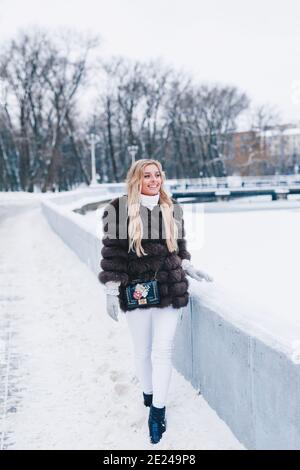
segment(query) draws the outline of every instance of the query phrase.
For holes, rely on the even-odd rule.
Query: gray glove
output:
[[[113,320],[118,321],[119,307],[119,300],[117,296],[109,294],[107,294],[106,297],[106,305],[107,313]]]
[[[209,282],[213,282],[213,278],[205,272],[195,268],[191,263],[189,260],[184,259],[183,261],[182,259],[182,266],[185,272],[191,277],[197,280],[197,281],[201,281],[205,280]]]
[[[119,282],[110,281],[105,284],[106,288],[106,305],[107,313],[113,320],[118,321],[119,307],[119,301],[118,297],[119,289],[120,282]]]

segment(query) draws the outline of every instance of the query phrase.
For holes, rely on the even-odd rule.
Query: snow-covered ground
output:
[[[114,322],[105,314],[105,296],[103,288],[95,276],[60,239],[49,227],[36,203],[37,199],[34,195],[26,196],[27,202],[20,196],[4,196],[0,193],[0,402],[0,449],[238,449],[243,448],[225,424],[182,376],[173,370],[167,409],[168,429],[160,443],[154,446],[149,443],[147,423],[148,409],[143,406],[140,388],[134,373],[133,352],[125,317],[121,314],[119,323]],[[200,264],[219,277],[230,268],[228,264],[217,273],[217,258],[214,262],[208,257]]]
[[[300,339],[300,326],[299,289],[298,285],[300,260],[299,242],[300,236],[300,208],[292,208],[285,210],[269,210],[249,211],[234,213],[207,213],[204,217],[204,242],[200,250],[196,249],[193,242],[193,260],[194,264],[206,270],[213,275],[215,280],[226,290],[228,295],[246,307],[240,310],[251,323],[258,325],[281,342],[291,344]],[[192,221],[190,217],[188,222],[192,227]]]

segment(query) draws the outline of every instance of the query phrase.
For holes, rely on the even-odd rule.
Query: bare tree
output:
[[[32,191],[37,187],[43,191],[52,190],[66,190],[82,182],[89,183],[91,177],[90,166],[90,150],[87,134],[94,132],[100,136],[96,151],[96,162],[102,181],[123,181],[131,162],[127,147],[135,143],[138,147],[137,158],[150,157],[163,161],[168,177],[223,176],[236,167],[242,171],[266,171],[261,144],[257,145],[257,135],[278,122],[278,116],[271,107],[264,105],[252,111],[247,95],[235,87],[217,84],[199,84],[194,82],[188,74],[171,69],[158,60],[145,62],[128,60],[122,57],[113,57],[108,60],[98,60],[97,53],[100,38],[88,35],[84,37],[72,31],[50,33],[41,29],[28,32],[24,31],[0,49],[0,79],[5,98],[0,100],[0,190],[19,189]],[[244,114],[249,119],[248,132],[241,140],[245,158],[235,162],[235,138],[239,121]],[[97,89],[98,97],[93,102],[87,117],[83,118],[79,106],[82,102],[82,96],[92,84]]]
[[[52,113],[50,121],[51,127],[51,142],[50,146],[49,157],[46,162],[46,176],[42,191],[46,191],[54,183],[56,173],[60,171],[62,167],[62,162],[60,148],[63,137],[63,132],[67,119],[67,123],[71,123],[71,115],[75,108],[75,100],[79,87],[85,83],[87,68],[87,60],[89,51],[97,45],[95,38],[89,39],[80,46],[77,56],[72,57],[73,45],[78,42],[76,36],[72,38],[68,34],[68,38],[64,41],[59,49],[56,45],[51,45],[49,52],[51,63],[51,67],[43,75],[45,82],[48,86]]]
[[[13,116],[8,112],[12,138],[18,157],[17,171],[20,182],[20,189],[33,190],[34,183],[38,184],[45,191],[64,178],[66,171],[66,160],[70,160],[63,151],[63,147],[67,148],[66,140],[70,140],[73,152],[73,162],[80,167],[84,177],[87,176],[83,170],[80,153],[75,151],[75,133],[73,116],[78,114],[76,107],[79,88],[85,85],[88,72],[88,53],[98,45],[98,38],[91,37],[83,38],[79,34],[68,32],[67,37],[63,34],[51,35],[43,30],[34,30],[29,33],[21,31],[16,39],[9,42],[2,50],[0,61],[1,77],[8,87],[9,103],[7,108],[12,110]]]

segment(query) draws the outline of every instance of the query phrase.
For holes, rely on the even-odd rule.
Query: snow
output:
[[[79,201],[73,201],[67,204],[64,204],[64,208],[68,209],[73,211],[74,210],[82,207],[86,205],[94,203],[105,204],[105,201],[107,201],[114,197],[118,197],[122,195],[120,194],[115,194],[117,195],[113,195],[107,196],[108,195],[100,196],[93,196],[81,198],[80,199]]]
[[[149,450],[174,449],[244,449],[229,429],[191,385],[174,368],[171,382],[167,410],[168,428],[160,443],[154,446],[149,443],[147,422],[149,410],[142,404],[142,395],[133,367],[133,351],[125,316],[121,313],[119,323],[114,322],[106,315],[104,289],[95,276],[47,225],[34,195],[26,196],[28,204],[24,204],[25,198],[16,195],[6,196],[1,195],[0,207],[0,403],[4,405],[0,412],[0,449],[145,449]],[[15,211],[16,203],[21,201],[24,206]]]
[[[298,247],[300,235],[300,208],[286,205],[287,209],[273,210],[267,209],[263,210],[216,213],[205,213],[203,220],[203,244],[197,246],[192,241],[192,260],[194,265],[208,272],[232,300],[239,303],[241,307],[240,315],[250,323],[259,326],[284,345],[291,346],[293,342],[300,339],[300,328],[298,286],[298,268],[300,264],[300,253]],[[187,210],[187,230],[189,234],[193,233],[194,218],[193,211]]]
[[[26,204],[34,200],[38,200],[41,196],[41,194],[39,193],[30,193],[22,191],[15,192],[11,191],[6,191],[8,192],[0,192],[0,206],[5,205],[13,202],[24,203]]]
[[[292,127],[294,128],[281,129],[283,130],[276,129],[272,129],[264,131],[261,131],[260,135],[263,137],[277,137],[282,135],[285,136],[290,136],[288,135],[294,136],[292,135],[300,137],[300,128],[298,127]]]

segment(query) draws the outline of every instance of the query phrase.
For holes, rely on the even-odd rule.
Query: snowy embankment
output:
[[[0,220],[0,262],[1,384],[1,408],[0,425],[1,449],[154,449],[149,442],[147,425],[148,411],[143,405],[140,390],[133,369],[133,353],[125,318],[121,314],[119,324],[114,323],[105,313],[105,294],[95,275],[63,242],[50,228],[39,207],[28,207],[25,211]],[[182,376],[174,370],[170,389],[168,409],[168,430],[155,449],[238,449],[242,447],[225,424]],[[10,210],[14,211],[15,201],[6,200]],[[29,206],[32,198],[28,196]]]

